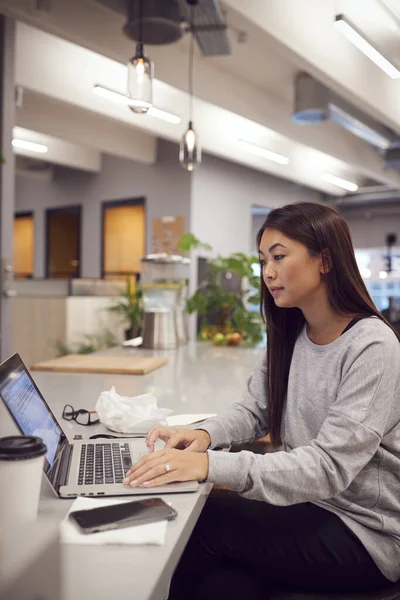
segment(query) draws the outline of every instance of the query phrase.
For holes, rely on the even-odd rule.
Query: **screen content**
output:
[[[61,433],[52,415],[40,396],[25,370],[21,368],[10,373],[1,388],[0,395],[20,427],[24,435],[32,435],[40,437],[46,445],[47,449],[46,458],[51,467],[54,460]]]

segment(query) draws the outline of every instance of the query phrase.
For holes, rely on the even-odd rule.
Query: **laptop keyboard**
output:
[[[99,443],[93,444],[90,443],[81,445],[81,451],[78,475],[78,485],[107,484],[118,483],[122,483],[124,478],[125,474],[133,464],[129,444],[127,443]]]

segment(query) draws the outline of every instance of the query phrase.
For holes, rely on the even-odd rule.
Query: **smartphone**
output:
[[[169,520],[174,519],[177,515],[177,511],[170,506],[161,499],[162,498],[155,498],[145,499],[94,508],[90,509],[70,512],[69,516],[79,527],[82,533],[91,533],[126,527],[154,522],[162,520]]]

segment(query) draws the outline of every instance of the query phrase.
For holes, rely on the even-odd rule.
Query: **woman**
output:
[[[271,211],[257,237],[261,267],[261,308],[267,327],[267,353],[254,370],[243,401],[233,405],[228,414],[208,420],[197,430],[175,430],[156,425],[148,434],[149,455],[139,461],[127,475],[126,484],[148,487],[166,482],[196,479],[227,485],[241,495],[233,498],[209,497],[172,580],[170,600],[187,598],[206,599],[266,598],[271,587],[284,586],[306,591],[362,591],[386,586],[400,578],[400,344],[395,332],[373,305],[358,270],[347,224],[341,216],[327,206],[300,202]],[[258,456],[246,450],[238,453],[217,452],[213,449],[260,438],[269,432],[277,452]],[[154,452],[154,443],[159,438],[166,441],[165,450]]]

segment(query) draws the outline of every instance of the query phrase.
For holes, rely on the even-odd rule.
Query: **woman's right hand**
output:
[[[205,452],[211,443],[211,439],[208,433],[204,430],[180,429],[172,428],[160,425],[157,424],[150,429],[146,437],[146,442],[149,452],[153,452],[155,443],[159,439],[164,440],[166,449],[181,449],[194,452]]]

